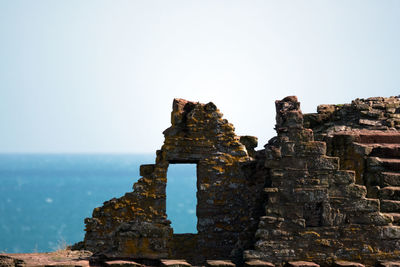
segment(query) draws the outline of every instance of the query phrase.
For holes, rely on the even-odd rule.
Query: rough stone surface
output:
[[[362,264],[357,262],[341,261],[335,261],[334,265],[332,266],[337,267],[366,267]]]
[[[25,265],[25,263],[21,260],[16,259],[5,255],[0,255],[0,266],[6,267],[10,267],[19,266]]]
[[[252,260],[250,261],[246,261],[244,264],[245,267],[274,267],[275,265],[273,263],[265,261],[257,260]]]
[[[165,140],[161,150],[157,151],[156,164],[141,165],[140,172],[143,177],[133,186],[134,191],[120,198],[105,202],[103,206],[94,210],[93,217],[86,220],[85,248],[107,257],[149,258],[154,259],[183,257],[193,263],[200,263],[211,258],[231,257],[240,256],[242,251],[252,245],[262,206],[264,175],[252,175],[256,170],[255,152],[253,148],[257,146],[257,139],[249,136],[241,137],[235,135],[233,126],[225,119],[213,103],[203,104],[175,98],[171,118],[171,126],[164,131]],[[195,163],[197,167],[197,235],[174,235],[166,213],[166,195],[167,171],[169,164]]]
[[[400,262],[386,261],[382,262],[379,262],[377,265],[377,267],[400,267]]]
[[[114,260],[112,261],[105,261],[104,264],[105,266],[116,267],[138,267],[142,266],[142,265],[138,263],[133,261],[119,260]]]
[[[191,266],[187,261],[183,260],[161,260],[161,266],[168,267],[189,267]]]
[[[304,127],[313,129],[317,139],[321,140],[324,136],[328,136],[336,132],[347,131],[357,129],[380,130],[400,130],[400,97],[394,97],[386,98],[382,97],[373,97],[365,99],[355,99],[351,104],[335,105],[322,105],[318,106],[317,113],[304,114]]]
[[[267,143],[262,150],[255,150],[258,138],[250,136],[237,136],[232,125],[223,116],[213,103],[204,104],[178,99],[174,99],[171,117],[171,126],[164,131],[164,144],[157,153],[155,163],[140,166],[141,178],[125,196],[105,202],[103,206],[95,209],[92,218],[86,218],[86,233],[84,241],[78,246],[93,251],[97,257],[129,259],[184,259],[192,265],[211,263],[210,259],[228,259],[240,266],[280,266],[302,262],[308,266],[363,266],[372,266],[385,262],[400,262],[400,101],[399,97],[356,99],[351,104],[337,105],[320,105],[315,114],[302,114],[297,97],[290,96],[276,102],[276,136]],[[181,163],[193,163],[197,165],[197,234],[174,234],[167,216],[165,206],[165,193],[168,165]]]
[[[270,176],[271,182],[265,191],[267,195],[266,215],[260,219],[259,229],[257,230],[255,248],[244,252],[245,259],[260,259],[279,264],[286,261],[296,261],[301,260],[312,261],[318,264],[325,265],[331,264],[336,260],[356,261],[360,259],[370,265],[374,265],[377,259],[390,258],[398,258],[397,244],[398,232],[396,227],[392,226],[393,216],[381,213],[379,200],[367,198],[367,189],[363,183],[356,184],[356,169],[352,168],[340,169],[340,158],[326,155],[323,140],[315,141],[313,135],[313,130],[304,127],[305,123],[301,112],[299,103],[295,97],[288,97],[280,101],[276,101],[277,117],[276,131],[278,135],[265,146],[266,156],[265,166],[270,169]],[[353,136],[346,136],[345,142],[355,142]],[[325,108],[320,110],[327,113],[330,109]]]
[[[235,265],[232,261],[228,260],[207,260],[206,263],[207,263],[206,266],[211,267],[235,267]]]
[[[35,267],[56,266],[80,266],[85,267],[91,265],[89,261],[92,253],[88,251],[72,251],[67,249],[48,253],[40,253],[8,254],[0,254],[0,266],[9,267],[30,267],[37,266]]]
[[[284,266],[291,267],[319,267],[319,265],[313,262],[301,261],[292,261],[294,262],[289,262]]]

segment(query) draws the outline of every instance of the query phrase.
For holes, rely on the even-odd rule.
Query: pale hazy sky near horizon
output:
[[[238,135],[258,135],[260,148],[274,135],[274,101],[289,95],[298,95],[303,112],[315,112],[317,105],[325,103],[349,103],[354,98],[400,95],[400,1],[380,0],[291,1],[177,0],[110,1],[100,0],[0,0],[0,153],[153,153],[162,146],[163,138],[162,131],[169,127],[172,101],[175,97],[206,103],[212,100],[235,128]]]

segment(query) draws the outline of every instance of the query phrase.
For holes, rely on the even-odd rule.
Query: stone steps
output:
[[[399,201],[400,199],[400,187],[398,186],[386,186],[388,187],[380,188],[378,194],[378,195],[380,199],[385,200],[394,200]]]
[[[383,166],[386,170],[395,171],[400,171],[400,159],[384,158],[379,158],[382,163],[381,162],[382,168]]]
[[[398,223],[399,225],[400,219],[400,213],[384,213],[382,214],[387,215],[393,218],[393,223],[397,225]]]
[[[380,182],[382,186],[382,187],[387,186],[400,186],[400,173],[394,172],[381,172],[380,175]]]
[[[396,132],[372,132],[362,132],[357,138],[357,142],[371,149],[368,155],[367,162],[367,167],[371,173],[368,175],[370,183],[380,185],[368,189],[377,190],[377,196],[380,200],[381,206],[381,211],[390,216],[393,217],[393,224],[400,225],[400,133]]]
[[[368,157],[367,162],[367,167],[369,171],[376,172],[400,172],[400,159],[385,158],[375,157]]]
[[[369,156],[383,158],[400,158],[400,144],[375,144],[371,145],[367,145],[371,147],[372,147],[372,151],[370,152]]]
[[[400,144],[400,133],[398,132],[383,132],[368,131],[364,132],[360,132],[359,135],[357,142],[367,144],[381,144],[379,143],[386,144]]]
[[[400,201],[398,200],[390,200],[382,199],[380,200],[380,204],[381,212],[383,212],[394,213],[400,211]]]
[[[400,132],[389,132],[365,130],[357,132],[343,133],[338,135],[336,141],[343,146],[353,143],[356,150],[363,154],[366,159],[365,165],[366,171],[363,178],[368,190],[368,196],[372,198],[376,198],[380,199],[380,211],[385,214],[391,216],[395,225],[400,225]]]
[[[400,173],[396,172],[378,172],[376,173],[367,173],[365,177],[364,175],[364,180],[367,186],[378,186],[382,188],[390,186],[400,186]]]
[[[380,200],[381,204],[381,212],[384,212],[392,217],[393,217],[393,224],[400,225],[400,163],[400,159],[371,157],[367,162],[372,163],[372,169],[377,167],[382,170],[376,172],[375,178],[376,182],[381,187],[374,187],[377,188],[377,196]],[[369,192],[370,190],[373,188],[369,188]]]

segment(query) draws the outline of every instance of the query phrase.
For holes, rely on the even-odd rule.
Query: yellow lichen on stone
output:
[[[321,235],[314,231],[306,231],[304,232],[300,232],[299,234],[304,237],[306,237],[319,238],[320,236]]]

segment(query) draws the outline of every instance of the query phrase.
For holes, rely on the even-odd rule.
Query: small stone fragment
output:
[[[285,265],[288,267],[318,267],[321,266],[313,262],[303,261],[291,261],[293,262],[289,262]]]
[[[116,260],[112,260],[114,261],[107,261],[103,263],[107,266],[118,267],[137,267],[142,266],[142,265],[136,262],[132,261]]]
[[[335,261],[333,266],[336,267],[366,267],[362,264],[357,262],[343,261]]]
[[[161,266],[168,267],[187,267],[191,266],[186,260],[180,259],[175,259],[171,260],[169,259],[164,259],[162,260],[161,261]]]
[[[400,267],[400,261],[385,261],[383,262],[378,262],[377,267]]]
[[[228,260],[207,260],[206,262],[208,267],[235,267],[235,265],[232,261]]]
[[[270,262],[259,260],[249,260],[251,261],[246,261],[244,265],[246,267],[274,267],[275,265]]]

